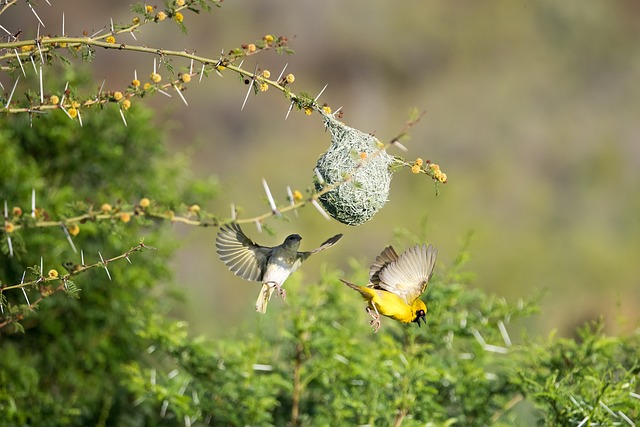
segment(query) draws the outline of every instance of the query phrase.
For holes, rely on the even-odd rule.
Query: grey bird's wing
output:
[[[216,244],[217,252],[221,261],[236,275],[250,281],[261,281],[273,248],[260,246],[246,236],[238,224],[233,223],[220,228],[216,238]]]
[[[304,252],[298,252],[298,258],[301,262],[307,259],[311,255],[331,247],[337,243],[343,236],[343,234],[338,234],[328,239],[324,242],[317,248],[313,250]]]

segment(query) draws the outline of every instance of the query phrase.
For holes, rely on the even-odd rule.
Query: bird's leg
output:
[[[286,292],[285,290],[280,283],[273,281],[267,282],[269,285],[274,287],[277,292],[278,295],[284,300],[286,300]]]
[[[371,303],[366,309],[368,314],[372,317],[370,324],[373,328],[374,329],[374,333],[377,333],[381,326],[380,315],[375,304]],[[373,310],[371,308],[372,306]]]

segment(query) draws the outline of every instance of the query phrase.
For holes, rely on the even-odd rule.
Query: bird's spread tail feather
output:
[[[276,288],[274,285],[267,284],[263,284],[256,303],[256,311],[264,314],[266,311],[268,303],[273,293]]]

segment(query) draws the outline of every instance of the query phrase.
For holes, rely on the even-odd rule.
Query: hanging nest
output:
[[[354,226],[362,224],[371,219],[387,202],[392,174],[390,167],[395,159],[383,150],[382,145],[375,137],[345,125],[329,115],[324,115],[324,122],[331,135],[332,140],[330,148],[317,161],[315,187],[317,191],[321,191],[325,186],[337,185],[337,187],[319,197],[319,201],[330,216],[344,224]],[[343,182],[347,176],[352,176],[347,182]]]

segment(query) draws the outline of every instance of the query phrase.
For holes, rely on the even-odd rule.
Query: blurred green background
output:
[[[412,131],[406,155],[392,148],[390,154],[429,159],[441,165],[450,178],[436,197],[432,181],[404,170],[394,176],[388,205],[369,222],[357,229],[324,220],[311,206],[286,221],[268,220],[278,236],[259,235],[254,227],[244,226],[248,235],[263,245],[279,244],[291,231],[303,235],[302,249],[307,251],[338,231],[346,234],[340,244],[305,263],[300,274],[310,279],[318,276],[323,263],[335,264],[349,276],[348,260],[351,256],[368,264],[390,242],[402,248],[413,242],[397,236],[399,227],[415,234],[425,230],[425,239],[439,248],[439,264],[450,264],[471,231],[469,270],[476,274],[476,285],[512,300],[547,289],[534,330],[543,333],[556,326],[562,334],[571,334],[577,325],[603,315],[614,332],[633,328],[638,321],[640,261],[640,156],[638,115],[640,111],[640,69],[639,28],[640,6],[636,1],[598,2],[541,0],[465,2],[277,1],[226,1],[210,15],[185,14],[188,36],[170,23],[147,26],[137,37],[119,36],[118,42],[194,51],[207,58],[270,34],[287,36],[296,55],[260,54],[245,60],[244,68],[253,69],[256,62],[277,76],[285,63],[297,79],[291,89],[315,94],[329,84],[320,100],[335,109],[342,106],[346,123],[387,141],[401,130],[412,106],[428,113]],[[195,176],[217,176],[223,191],[215,201],[192,200],[209,211],[227,215],[233,201],[247,218],[267,210],[260,180],[265,177],[279,202],[285,202],[287,184],[304,192],[310,185],[315,161],[331,142],[317,114],[310,117],[295,111],[284,121],[289,102],[275,90],[250,98],[243,112],[239,110],[247,88],[234,74],[191,82],[185,94],[190,106],[186,107],[175,94],[171,100],[160,95],[147,102],[158,109],[158,126],[169,128],[174,153],[188,156]],[[183,246],[173,264],[178,285],[185,291],[186,305],[176,308],[176,315],[191,322],[193,332],[216,337],[240,322],[252,321],[259,286],[234,277],[217,259],[214,246],[215,230],[174,226]],[[43,33],[59,34],[64,11],[67,35],[91,34],[110,22],[130,22],[129,2],[51,1],[52,7],[43,3],[36,9],[47,26]],[[153,57],[100,50],[91,68],[98,84],[106,76],[105,90],[119,90],[131,82],[135,70],[145,78],[152,71]],[[16,28],[35,28],[36,20],[21,7],[2,15]],[[270,312],[286,309],[280,300],[270,304]],[[365,311],[354,316],[354,321],[365,321]],[[174,60],[176,68],[189,64]]]

